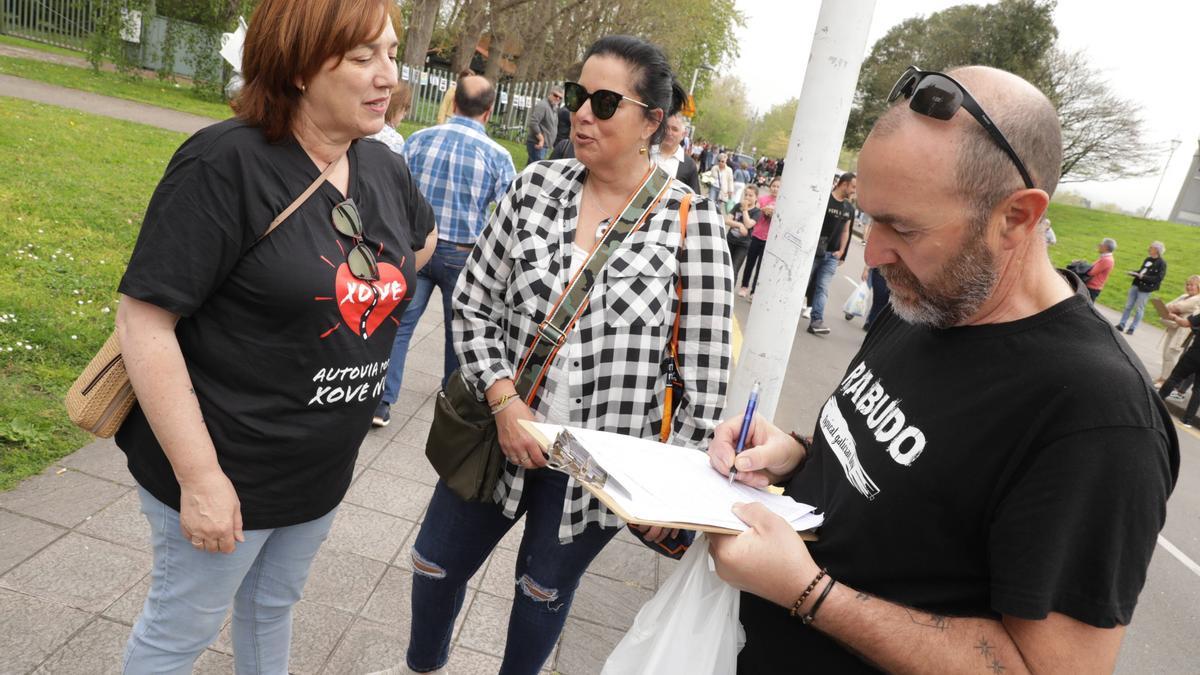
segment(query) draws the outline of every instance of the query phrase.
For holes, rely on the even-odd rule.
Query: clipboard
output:
[[[1160,318],[1166,321],[1174,321],[1173,317],[1166,305],[1161,299],[1154,297],[1150,298],[1150,303],[1157,312]]]
[[[580,441],[566,427],[553,439],[538,425],[522,419],[521,424],[531,435],[547,454],[549,468],[566,473],[572,477],[607,508],[627,523],[675,529],[733,535],[742,534],[740,530],[704,523],[638,518],[625,509],[610,492],[614,488],[610,484],[608,472],[598,463]],[[818,539],[815,528],[798,532],[802,539],[813,542]]]

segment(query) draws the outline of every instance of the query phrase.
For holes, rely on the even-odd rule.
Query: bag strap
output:
[[[683,382],[679,376],[678,345],[680,318],[683,312],[682,274],[678,273],[676,280],[676,292],[678,300],[678,305],[673,324],[671,340],[669,346],[669,370],[666,389],[664,396],[664,410],[660,434],[661,442],[666,443],[671,433],[674,402],[674,391],[676,386],[682,388]],[[681,202],[679,210],[680,228],[681,236],[679,250],[681,251],[685,248],[687,225],[692,194],[686,194]]]
[[[307,189],[302,193],[285,209],[272,221],[266,231],[257,239],[255,243],[261,242],[265,238],[285,220],[311,196],[320,185],[327,178],[346,155],[343,154],[329,164]]]
[[[591,289],[611,255],[628,236],[640,228],[669,189],[672,178],[656,165],[646,172],[639,188],[630,198],[617,218],[613,220],[593,247],[587,260],[576,275],[571,279],[541,325],[528,348],[517,372],[515,389],[531,407],[535,396],[552,362],[579,318],[586,310]]]

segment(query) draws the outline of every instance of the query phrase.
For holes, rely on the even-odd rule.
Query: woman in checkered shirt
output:
[[[671,422],[670,443],[703,449],[723,411],[729,370],[733,277],[722,218],[714,203],[693,196],[684,247],[679,220],[680,203],[691,190],[675,179],[646,222],[614,251],[593,287],[585,309],[556,358],[531,407],[518,399],[496,414],[501,447],[508,461],[492,503],[467,503],[439,483],[413,548],[412,628],[406,666],[421,673],[446,665],[452,628],[465,595],[466,584],[499,541],[524,514],[526,518],[514,575],[515,588],[502,673],[537,673],[552,652],[585,569],[623,524],[564,473],[546,469],[546,456],[517,422],[536,419],[648,438],[658,438],[667,383],[665,364],[674,318],[682,300],[678,349],[685,392]],[[455,289],[455,343],[464,374],[494,404],[515,392],[516,365],[555,301],[609,223],[637,190],[650,166],[648,149],[663,135],[663,120],[678,110],[685,98],[659,48],[638,38],[617,36],[602,38],[589,49],[579,81],[566,86],[576,158],[531,164],[514,182],[482,234]],[[647,540],[660,541],[672,534],[655,528],[641,532]],[[682,282],[682,299],[676,296],[676,279]]]

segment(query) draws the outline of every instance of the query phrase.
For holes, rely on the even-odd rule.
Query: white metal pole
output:
[[[786,166],[760,272],[758,286],[745,330],[742,350],[732,380],[726,407],[730,414],[744,410],[753,382],[762,382],[757,411],[768,419],[773,419],[783,383],[819,235],[866,45],[876,0],[824,0],[820,11],[785,161]]]

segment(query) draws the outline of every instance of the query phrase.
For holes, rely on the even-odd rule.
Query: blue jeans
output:
[[[526,140],[526,146],[529,165],[546,157],[546,147],[538,148],[535,147],[537,141],[533,140]]]
[[[834,253],[822,251],[815,256],[811,275],[814,283],[810,321],[814,323],[823,320],[824,312],[828,296],[830,281],[835,274],[838,266],[838,259]]]
[[[1136,284],[1130,287],[1125,307],[1120,320],[1118,326],[1124,328],[1132,312],[1134,315],[1133,322],[1128,325],[1128,330],[1132,331],[1138,326],[1142,319],[1145,311],[1146,304],[1152,292],[1138,290]]]
[[[592,525],[566,545],[559,543],[558,534],[567,480],[565,474],[549,469],[527,471],[517,517],[526,516],[526,525],[517,558],[514,582],[517,588],[510,613],[504,658],[499,673],[503,675],[536,675],[548,659],[563,628],[576,589],[588,565],[620,529]],[[429,672],[446,664],[455,619],[463,604],[467,583],[515,521],[505,517],[496,503],[465,502],[439,481],[412,551],[414,569],[412,593],[412,621],[406,665],[415,672]]]
[[[246,541],[237,544],[234,553],[208,553],[193,547],[180,531],[179,513],[138,487],[143,513],[149,522],[154,555],[149,593],[128,641],[124,656],[124,672],[128,675],[190,673],[197,657],[216,639],[229,609],[233,605],[232,635],[236,673],[287,673],[293,605],[299,600],[314,557],[327,536],[337,510],[307,523],[273,529],[244,531]]]
[[[426,308],[435,287],[440,290],[442,300],[445,342],[444,347],[444,376],[442,382],[442,388],[459,365],[453,346],[452,329],[452,300],[453,290],[464,267],[469,252],[458,249],[457,245],[439,240],[432,258],[418,273],[416,285],[412,298],[400,320],[393,346],[386,376],[382,402],[389,406],[395,402],[402,383],[405,363],[412,336]]]
[[[890,299],[890,290],[881,272],[876,268],[871,268],[869,274],[869,282],[872,292],[872,299],[869,311],[864,326],[869,327],[887,305]]]

